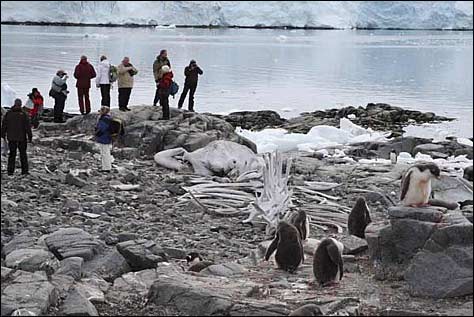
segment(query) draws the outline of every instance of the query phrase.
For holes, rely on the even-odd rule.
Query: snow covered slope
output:
[[[58,22],[81,23],[107,23],[122,24],[129,23],[158,25],[163,24],[191,25],[248,26],[270,26],[321,27],[347,28],[360,27],[380,28],[449,29],[458,28],[473,29],[473,1],[405,1],[362,1],[358,2],[346,1],[263,1],[259,2],[245,1],[87,1],[1,1],[1,20],[19,22]]]

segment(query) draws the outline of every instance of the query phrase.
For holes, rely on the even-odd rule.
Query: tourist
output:
[[[167,56],[167,50],[161,50],[160,53],[153,64],[153,72],[155,80],[156,86],[156,90],[153,105],[156,106],[159,100],[159,83],[163,75],[162,71],[162,67],[166,65],[171,68],[171,66],[170,62]]]
[[[8,165],[7,169],[8,175],[14,175],[17,149],[19,150],[20,154],[21,167],[23,175],[28,175],[27,142],[32,142],[32,133],[28,114],[22,110],[22,103],[21,99],[15,99],[13,107],[6,113],[3,119],[1,129],[1,136],[8,144],[9,150]]]
[[[87,61],[87,57],[83,55],[80,60],[79,64],[75,66],[74,76],[77,80],[76,84],[78,96],[79,104],[80,111],[82,115],[89,114],[91,111],[90,103],[89,92],[91,85],[90,80],[96,77],[96,73],[92,65]]]
[[[102,168],[101,172],[110,172],[112,168],[111,163],[112,165],[111,147],[112,149],[112,137],[110,131],[110,125],[112,119],[110,115],[110,108],[106,106],[102,106],[99,112],[100,116],[96,128],[96,140],[99,144],[101,157]]]
[[[44,99],[43,97],[37,88],[33,88],[31,93],[28,94],[28,102],[27,102],[30,119],[30,122],[33,128],[38,128],[39,124],[39,117],[41,114],[43,110],[44,104]]]
[[[128,108],[128,105],[130,97],[134,82],[134,77],[138,72],[136,68],[130,63],[129,57],[124,57],[122,63],[117,67],[118,75],[118,97],[119,109],[122,111],[128,111],[132,110]]]
[[[54,98],[55,102],[53,111],[54,115],[54,123],[64,123],[63,117],[63,113],[68,92],[67,87],[67,82],[68,77],[67,73],[61,69],[57,71],[57,72],[52,81],[51,89],[49,95]]]
[[[163,117],[162,119],[166,120],[170,120],[169,101],[170,89],[173,82],[172,77],[173,79],[173,74],[169,66],[165,65],[161,68],[162,76],[158,84],[160,102],[161,108],[162,106]]]
[[[203,72],[197,64],[195,60],[191,60],[189,66],[185,67],[184,73],[185,75],[185,81],[184,88],[179,100],[178,105],[178,109],[182,108],[184,101],[189,90],[189,99],[188,110],[194,113],[194,94],[196,90],[198,81],[198,76],[203,74]]]
[[[111,87],[110,76],[110,70],[111,66],[105,55],[100,56],[100,61],[97,68],[96,87],[100,88],[101,96],[101,106],[105,106],[110,107],[110,91]]]

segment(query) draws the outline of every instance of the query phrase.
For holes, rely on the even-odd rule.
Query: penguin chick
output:
[[[275,261],[276,261],[278,267],[291,273],[295,271],[304,260],[303,246],[300,238],[300,234],[296,227],[282,220],[278,225],[275,237],[266,252],[265,259],[267,261],[276,249]]]
[[[356,203],[348,217],[348,231],[350,235],[356,236],[360,238],[365,238],[365,229],[371,221],[369,209],[365,200],[363,197],[357,199]]]
[[[191,252],[186,256],[186,260],[189,266],[188,271],[197,272],[199,272],[209,266],[214,264],[214,262],[210,261],[204,261],[198,252]]]
[[[325,286],[335,283],[337,283],[337,277],[339,272],[339,280],[341,280],[343,276],[343,264],[342,255],[344,247],[342,243],[333,238],[327,238],[322,241],[316,249],[313,258],[313,272],[316,280],[320,285]]]
[[[431,178],[440,178],[440,169],[435,163],[419,163],[409,168],[402,179],[401,194],[400,199],[404,206],[413,207],[420,207],[427,206],[431,195]]]

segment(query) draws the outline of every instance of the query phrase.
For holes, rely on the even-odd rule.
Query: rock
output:
[[[214,135],[210,135],[206,133],[196,133],[189,136],[182,147],[189,152],[192,152],[203,147],[204,147],[211,142],[217,140],[217,136]]]
[[[473,167],[472,165],[470,166],[465,168],[464,170],[463,177],[469,181],[473,182]]]
[[[52,253],[42,249],[19,249],[13,251],[6,256],[5,262],[7,267],[32,272],[51,269],[53,270],[57,268],[59,264]]]
[[[70,290],[73,286],[75,282],[73,277],[67,275],[57,274],[53,274],[50,278],[50,282],[55,288],[57,292],[58,296],[58,298],[62,298],[62,299],[66,298]]]
[[[307,304],[300,307],[289,314],[289,316],[322,316],[324,315],[320,307],[314,304]]]
[[[137,240],[139,239],[139,235],[135,233],[126,232],[122,232],[122,233],[117,234],[117,238],[119,242],[122,242],[132,240]]]
[[[152,303],[158,305],[169,305],[177,309],[181,315],[223,315],[264,316],[287,315],[289,312],[285,306],[281,304],[264,302],[251,299],[247,296],[256,285],[252,283],[221,277],[204,277],[178,273],[160,274],[152,285],[148,293],[148,303]],[[212,284],[212,288],[208,287]]]
[[[473,273],[472,269],[473,265],[473,250],[472,245],[469,247],[449,247],[442,252],[433,253],[428,251],[423,250],[416,255],[405,274],[405,279],[409,285],[410,293],[414,296],[418,296],[438,298],[455,297],[469,295],[473,294]]]
[[[84,262],[84,259],[80,257],[72,257],[64,259],[60,262],[60,266],[56,273],[57,274],[67,275],[72,277],[77,281],[81,279],[82,273],[82,266]]]
[[[83,208],[81,204],[77,200],[67,199],[64,204],[63,209],[66,213],[78,212],[82,212]]]
[[[12,314],[14,310],[24,309],[38,315],[44,315],[47,313],[50,306],[56,304],[58,298],[54,286],[49,282],[45,272],[37,272],[33,273],[22,271],[17,271],[12,282],[2,286],[1,303],[1,315],[3,316]]]
[[[240,127],[244,129],[251,130],[261,130],[265,128],[278,127],[287,121],[281,118],[279,114],[274,111],[265,110],[263,111],[248,111],[234,112],[227,115],[223,118],[228,122],[234,127]]]
[[[19,310],[15,310],[11,315],[12,316],[38,316],[35,313],[26,309],[17,309]]]
[[[391,219],[399,219],[406,218],[415,220],[439,223],[444,216],[443,209],[427,208],[416,208],[400,206],[395,206],[397,207],[392,207],[388,209],[388,214]]]
[[[86,299],[93,303],[105,303],[105,294],[108,290],[110,288],[110,284],[104,280],[100,278],[87,278],[89,279],[84,279],[77,283],[76,286],[80,293],[84,295]]]
[[[122,184],[118,185],[111,185],[112,188],[117,190],[124,191],[132,191],[136,190],[140,188],[140,185],[125,184]]]
[[[67,297],[60,307],[60,313],[64,316],[99,316],[98,312],[92,303],[82,294],[75,288],[69,292]]]
[[[344,245],[344,249],[343,254],[354,255],[363,252],[368,249],[367,241],[366,240],[352,235],[348,235],[341,238],[340,241]]]
[[[422,313],[422,312],[410,310],[398,309],[390,309],[390,308],[382,311],[380,315],[383,316],[433,316],[433,314]]]
[[[71,257],[80,257],[87,261],[92,259],[95,255],[99,253],[103,246],[98,240],[94,239],[91,235],[79,228],[63,228],[45,237],[45,242],[49,250],[60,260]]]
[[[174,248],[168,247],[164,247],[162,248],[167,257],[174,259],[185,259],[187,255],[187,252],[183,249]]]
[[[10,253],[15,250],[22,249],[30,248],[34,246],[36,241],[36,239],[31,235],[30,231],[27,230],[17,235],[11,240],[3,246],[2,252],[6,255]]]
[[[211,265],[206,268],[200,272],[201,274],[208,275],[219,276],[230,277],[230,276],[243,274],[248,271],[242,266],[236,263],[224,263],[226,264],[221,264]]]
[[[65,182],[66,180],[66,184],[73,185],[81,188],[87,185],[87,181],[86,181],[81,178],[77,176],[75,176],[70,172],[66,175]]]
[[[100,257],[97,257],[90,261],[84,263],[83,269],[84,275],[89,276],[98,276],[109,282],[113,282],[117,278],[131,271],[131,269],[125,258],[115,249],[110,252]]]
[[[15,270],[5,267],[2,266],[1,269],[1,281],[2,283],[9,279],[11,275],[14,271]]]
[[[432,186],[434,193],[434,198],[437,199],[449,202],[453,202],[460,203],[473,199],[473,195],[472,191],[465,186],[468,184],[466,180],[456,177],[450,177],[446,175],[441,175],[440,179],[433,182]]]
[[[158,262],[163,262],[167,260],[162,255],[158,255],[152,252],[153,248],[155,245],[152,241],[146,240],[130,240],[132,241],[127,241],[117,244],[117,249],[127,262],[133,270],[137,271],[151,268],[155,268]]]

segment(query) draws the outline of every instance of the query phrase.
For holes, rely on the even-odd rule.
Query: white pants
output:
[[[112,169],[112,165],[113,159],[111,155],[112,144],[99,144],[101,156],[102,170],[106,170],[110,171]]]

